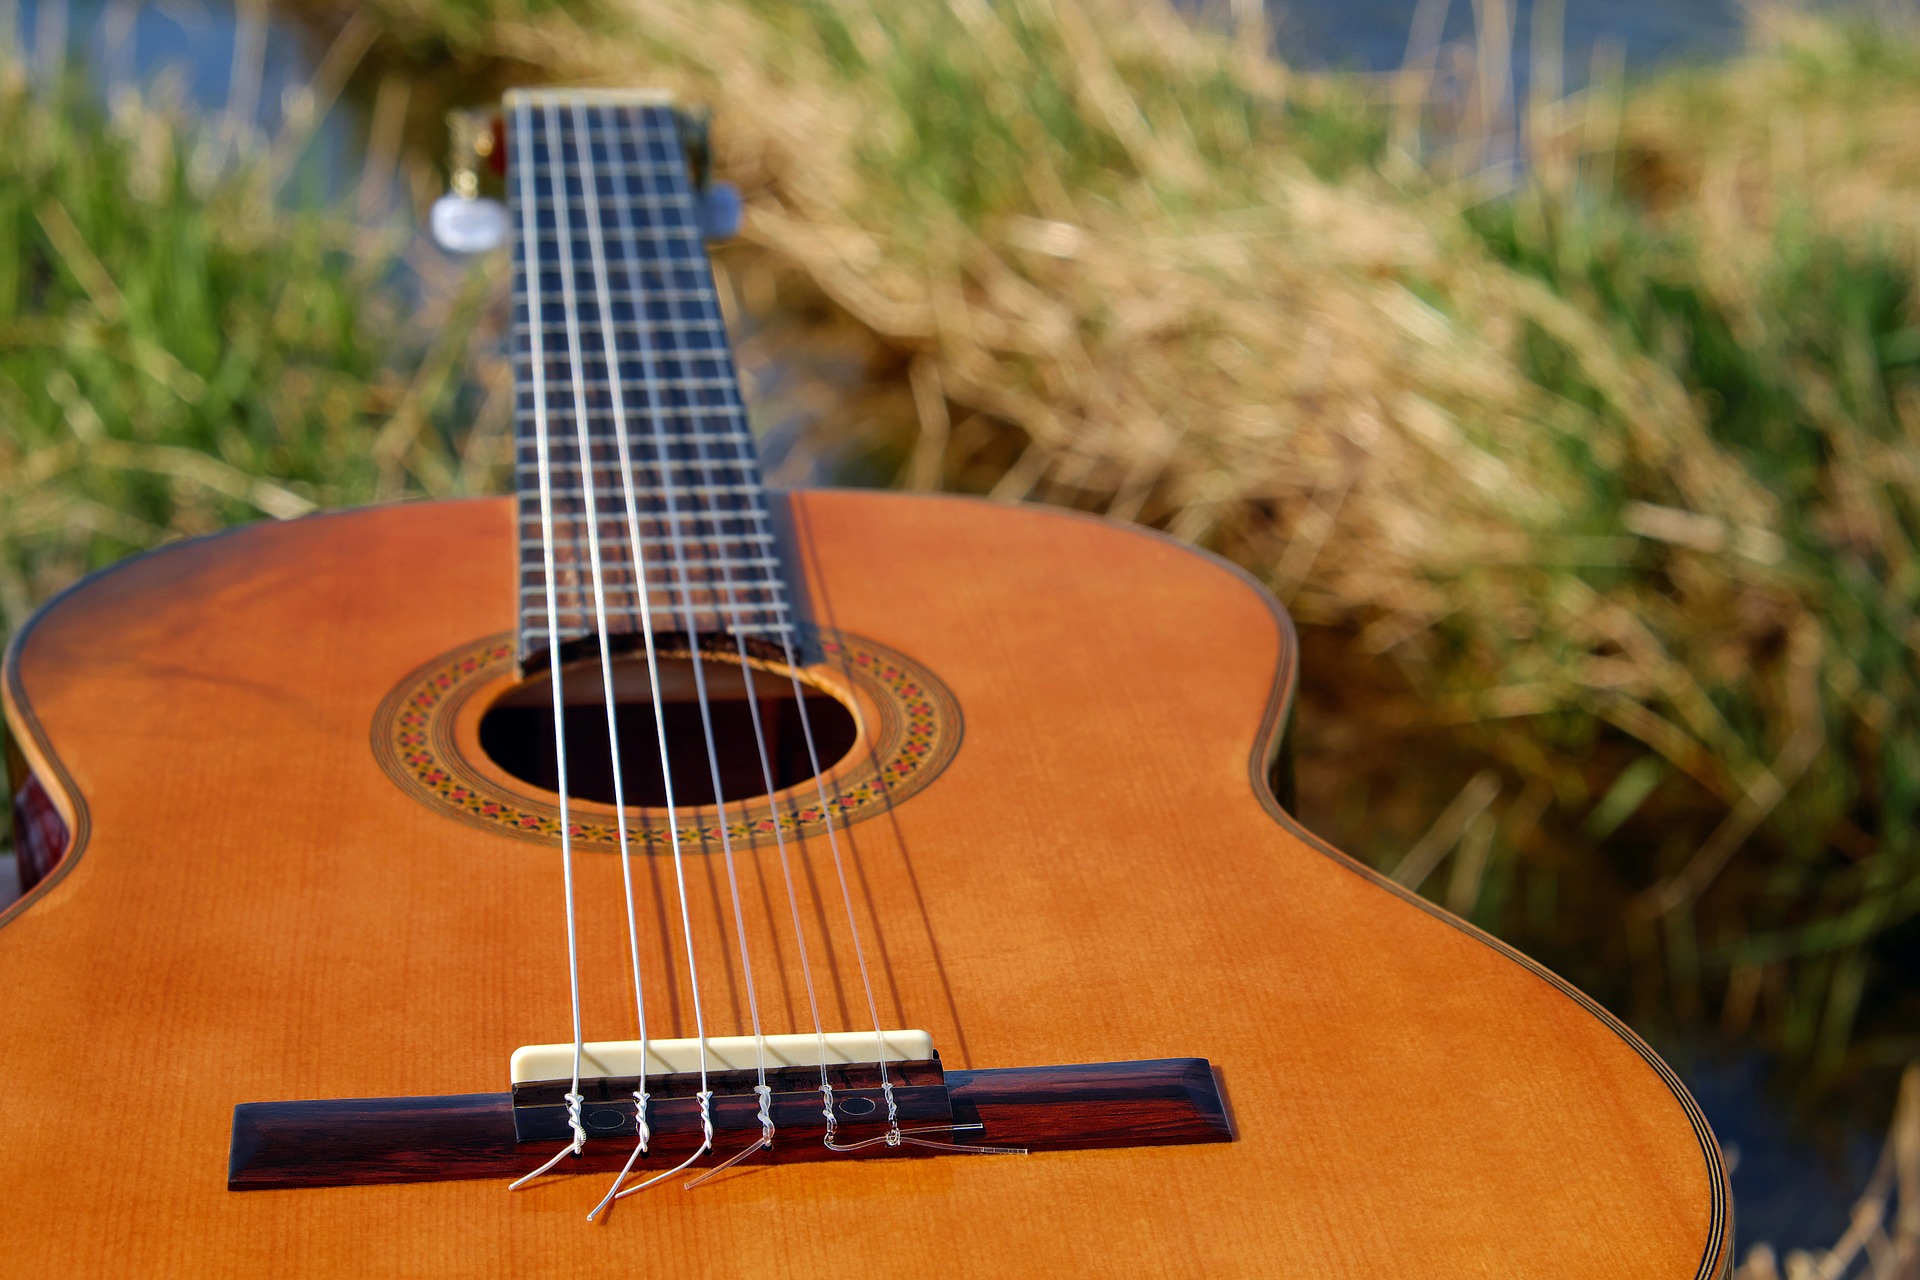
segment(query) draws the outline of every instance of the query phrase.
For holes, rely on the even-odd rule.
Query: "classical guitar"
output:
[[[1565,982],[1325,846],[1282,811],[1272,784],[1296,674],[1293,632],[1279,605],[1242,572],[1153,533],[1063,512],[956,498],[768,489],[761,483],[701,232],[704,197],[683,117],[656,95],[517,92],[473,147],[500,155],[515,279],[516,495],[335,513],[184,542],[96,575],[47,605],[12,642],[4,677],[25,895],[0,915],[0,1147],[8,1173],[0,1273],[59,1275],[1283,1275],[1712,1280],[1731,1257],[1728,1185],[1714,1137],[1679,1080],[1640,1040]]]

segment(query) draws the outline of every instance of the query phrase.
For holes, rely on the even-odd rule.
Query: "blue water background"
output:
[[[110,99],[116,91],[130,88],[177,99],[199,114],[249,128],[256,140],[279,137],[285,122],[288,97],[305,89],[323,52],[304,32],[259,10],[260,21],[243,22],[232,3],[202,0],[0,0],[0,40],[10,32],[39,77],[50,77],[58,68],[61,49],[69,61],[84,67],[99,90]],[[360,104],[348,95],[322,117],[303,154],[294,190],[335,194],[344,179],[356,171],[366,128]],[[252,104],[235,100],[236,50],[245,34],[242,63],[258,66]],[[251,71],[238,86],[244,96]]]
[[[1567,0],[1562,11],[1564,82],[1568,89],[1584,84],[1595,50],[1618,48],[1630,68],[1647,69],[1665,62],[1721,57],[1739,48],[1745,29],[1740,0]],[[1289,63],[1312,68],[1385,72],[1405,64],[1418,0],[1346,0],[1340,3],[1302,1],[1272,5],[1268,11],[1276,49]],[[1515,84],[1525,86],[1532,61],[1535,0],[1509,0]],[[1441,44],[1475,42],[1474,0],[1451,0],[1441,31]],[[1551,39],[1551,23],[1543,24],[1543,50]]]

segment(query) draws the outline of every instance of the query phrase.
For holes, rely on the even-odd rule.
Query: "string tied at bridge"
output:
[[[770,1086],[761,1083],[753,1089],[759,1100],[757,1117],[761,1125],[761,1134],[754,1142],[718,1165],[686,1183],[684,1188],[691,1190],[740,1163],[755,1153],[772,1147],[775,1129],[771,1113],[772,1090]]]
[[[679,1164],[630,1187],[623,1187],[622,1183],[641,1156],[645,1145],[637,1146],[606,1195],[587,1216],[590,1222],[615,1201],[643,1191],[656,1184],[685,1171],[711,1150],[715,1134],[712,1112],[713,1090],[703,1089],[696,1094],[698,1103],[703,1140],[698,1148]],[[723,1165],[704,1176],[711,1176],[727,1166]]]
[[[772,1096],[772,1089],[763,1083],[756,1086],[754,1090],[759,1099],[757,1116],[762,1128],[762,1139],[771,1146],[774,1131],[774,1125],[770,1111]]]
[[[556,1166],[564,1157],[581,1155],[587,1137],[582,1117],[584,1096],[575,1090],[564,1095],[567,1102],[568,1123],[574,1135],[570,1144],[554,1154],[547,1162],[510,1184],[509,1190],[517,1190],[545,1174]]]
[[[981,1123],[953,1124],[902,1129],[898,1122],[898,1109],[891,1082],[882,1080],[881,1087],[887,1110],[888,1126],[884,1134],[843,1145],[836,1138],[836,1122],[831,1085],[823,1082],[821,1087],[825,1102],[826,1130],[824,1141],[827,1148],[838,1153],[852,1153],[881,1144],[895,1148],[908,1145],[960,1154],[1029,1154],[1025,1148],[950,1143],[923,1136],[938,1133],[950,1134],[985,1129]]]

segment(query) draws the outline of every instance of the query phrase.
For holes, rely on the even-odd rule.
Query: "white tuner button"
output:
[[[473,254],[493,249],[505,242],[509,232],[508,213],[501,203],[492,199],[467,197],[450,194],[437,199],[431,210],[431,228],[434,239],[446,251],[457,254]]]

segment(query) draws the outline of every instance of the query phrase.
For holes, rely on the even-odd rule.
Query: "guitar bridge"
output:
[[[581,1047],[581,1122],[589,1138],[638,1137],[636,1115],[644,1061],[651,1155],[683,1156],[698,1148],[704,1137],[697,1094],[704,1085],[712,1093],[710,1118],[720,1146],[729,1132],[758,1137],[761,1075],[770,1091],[769,1115],[780,1137],[816,1141],[827,1134],[825,1083],[830,1087],[837,1139],[850,1142],[887,1133],[891,1092],[894,1117],[902,1128],[947,1128],[954,1124],[951,1096],[938,1055],[924,1031],[888,1031],[877,1037],[872,1032],[648,1041],[643,1057],[640,1041],[589,1043]],[[526,1046],[514,1053],[510,1070],[515,1142],[571,1141],[567,1096],[573,1085],[573,1045]]]
[[[573,1045],[527,1047],[515,1052],[509,1093],[245,1103],[235,1107],[228,1184],[231,1190],[357,1185],[521,1176],[572,1144],[566,1096],[573,1086]],[[924,1032],[885,1032],[886,1074],[901,1130],[952,1130],[934,1135],[954,1143],[1044,1151],[1229,1142],[1234,1137],[1217,1077],[1205,1058],[1176,1058],[1059,1066],[947,1070]],[[583,1045],[581,1067],[582,1121],[589,1138],[568,1172],[613,1172],[628,1162],[636,1135],[634,1091],[644,1076],[648,1093],[649,1149],[636,1171],[676,1165],[700,1145],[699,1066],[705,1061],[717,1160],[759,1138],[759,1044],[751,1037],[649,1041],[644,1062],[635,1041]],[[889,1131],[874,1033],[813,1036],[764,1037],[775,1140],[755,1161],[786,1163],[850,1158],[848,1149]],[[875,1142],[858,1146],[861,1160],[926,1156],[928,1148]],[[833,1094],[835,1147],[828,1148],[820,1070],[824,1063]]]

